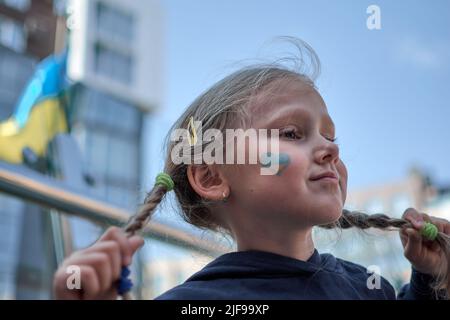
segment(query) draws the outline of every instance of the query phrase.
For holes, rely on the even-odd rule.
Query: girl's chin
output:
[[[341,216],[342,214],[342,206],[340,205],[336,206],[336,205],[331,207],[327,210],[328,209],[324,208],[317,214],[318,220],[320,220],[318,224],[328,224],[336,222]]]

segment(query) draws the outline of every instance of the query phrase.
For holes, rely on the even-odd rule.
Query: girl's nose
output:
[[[316,149],[314,152],[314,156],[316,161],[321,164],[323,163],[330,162],[337,162],[339,158],[339,147],[334,143],[324,138],[325,142],[321,142],[321,143]]]

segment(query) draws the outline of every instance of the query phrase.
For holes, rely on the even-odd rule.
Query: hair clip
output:
[[[191,116],[189,121],[188,128],[189,136],[188,138],[189,144],[191,147],[195,145],[196,144],[198,139],[197,136],[196,128],[195,127],[193,117]]]

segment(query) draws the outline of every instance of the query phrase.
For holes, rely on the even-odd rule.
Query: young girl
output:
[[[173,188],[185,220],[198,227],[218,231],[226,231],[237,242],[237,252],[227,253],[217,258],[182,284],[161,295],[156,299],[396,299],[394,289],[383,277],[379,287],[368,286],[369,273],[364,267],[335,257],[330,254],[318,254],[312,239],[312,228],[317,225],[322,227],[399,229],[405,257],[413,264],[410,283],[404,286],[397,297],[405,299],[424,299],[445,298],[449,287],[449,245],[450,225],[448,221],[420,213],[413,209],[406,210],[402,219],[392,219],[382,214],[369,216],[362,213],[343,210],[347,189],[347,170],[339,155],[339,149],[335,142],[335,127],[324,102],[310,78],[304,74],[277,64],[246,67],[218,82],[194,101],[171,129],[188,128],[192,120],[200,121],[203,130],[216,129],[225,134],[225,129],[279,129],[279,168],[276,175],[261,175],[261,162],[254,164],[174,163],[172,153],[177,141],[169,141],[164,174],[158,176],[157,182],[148,195],[141,210],[125,229],[111,228],[93,245],[68,257],[55,274],[54,283],[55,296],[59,299],[117,299],[117,282],[121,276],[121,267],[130,265],[132,256],[144,242],[142,238],[134,234],[145,224],[165,195]],[[78,265],[81,269],[81,290],[69,290],[66,285],[68,275],[65,271],[68,265]],[[312,49],[302,42],[302,47],[308,49],[314,63],[318,61]],[[234,145],[224,147],[224,153]]]

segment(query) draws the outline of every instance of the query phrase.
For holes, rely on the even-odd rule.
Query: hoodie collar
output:
[[[205,280],[217,278],[231,278],[260,276],[267,277],[290,276],[313,273],[322,270],[341,273],[342,269],[333,256],[329,254],[321,254],[315,249],[311,257],[305,261],[270,252],[253,250],[232,252],[221,255],[187,280],[188,281],[201,280]]]

